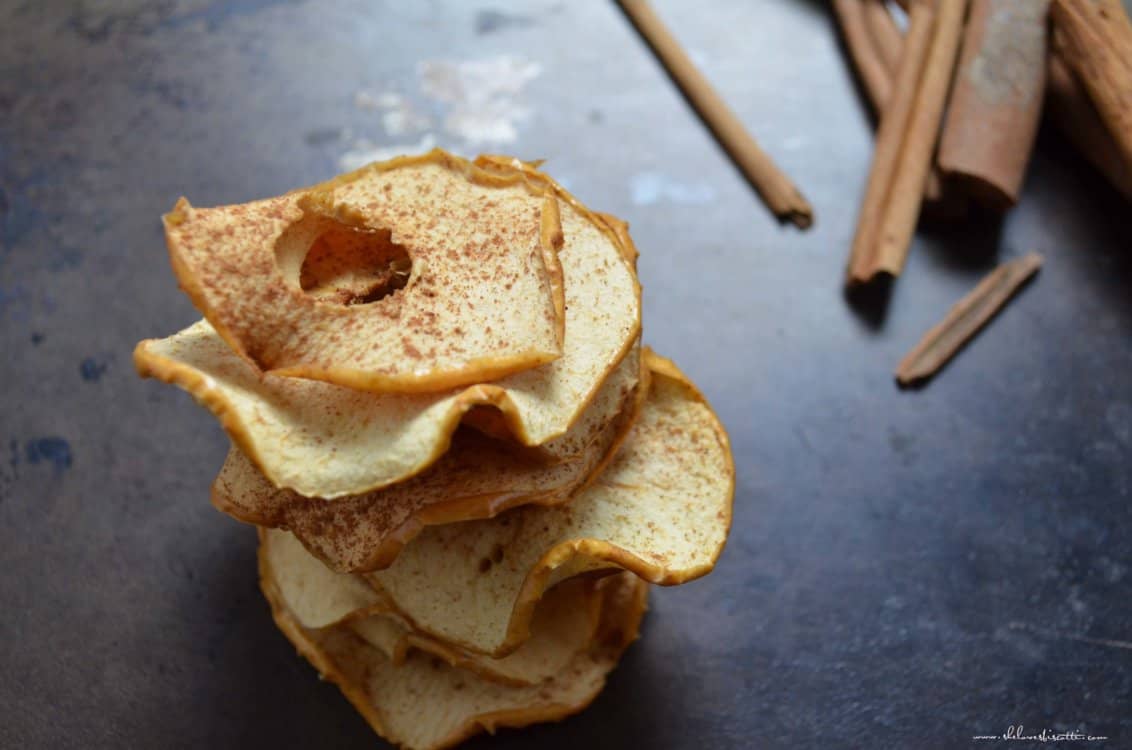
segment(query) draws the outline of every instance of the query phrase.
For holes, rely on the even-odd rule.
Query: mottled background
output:
[[[158,218],[182,193],[199,205],[245,201],[322,179],[363,160],[435,144],[468,154],[492,150],[539,158],[588,204],[629,219],[642,253],[646,341],[679,362],[707,392],[732,433],[739,481],[731,541],[714,575],[682,588],[656,591],[644,632],[591,710],[562,724],[502,734],[493,743],[510,747],[960,747],[1013,725],[1108,734],[1107,747],[1132,747],[1132,305],[1131,212],[1051,128],[1044,128],[1021,205],[1001,223],[979,216],[961,227],[923,228],[884,315],[853,310],[841,296],[841,276],[870,159],[872,128],[824,3],[798,0],[655,4],[735,110],[814,203],[818,224],[806,234],[777,225],[689,109],[620,13],[610,2],[53,1],[0,3],[0,570],[0,747],[370,747],[376,739],[333,687],[322,683],[273,627],[255,581],[253,532],[211,509],[206,492],[228,442],[211,417],[174,388],[135,378],[129,354],[137,339],[174,332],[197,317],[169,271]],[[953,365],[923,391],[898,392],[891,374],[901,356],[993,263],[1035,249],[1047,257],[1042,274]]]

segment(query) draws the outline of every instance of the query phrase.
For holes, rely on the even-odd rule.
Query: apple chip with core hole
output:
[[[563,435],[581,417],[613,370],[625,359],[640,331],[640,290],[618,233],[606,222],[565,199],[560,204],[564,243],[559,255],[565,280],[566,329],[562,356],[553,362],[491,382],[435,394],[374,394],[318,381],[264,374],[233,352],[205,320],[166,339],[141,341],[133,358],[140,374],[180,385],[217,416],[232,440],[274,485],[311,497],[333,498],[366,492],[410,478],[440,458],[463,415],[477,405],[497,408],[503,425],[513,440],[534,447]]]
[[[483,169],[438,150],[429,154],[373,164],[314,187],[247,204],[197,209],[182,198],[164,221],[171,262],[181,286],[228,344],[263,370],[373,391],[434,391],[490,380],[552,361],[561,355],[564,320],[563,277],[557,254],[563,240],[555,191],[530,182],[520,170]]]
[[[628,431],[643,402],[648,383],[641,382],[639,347],[635,347],[606,381],[591,406],[567,434],[544,445],[538,455],[467,428],[457,431],[446,454],[426,471],[406,481],[374,492],[331,500],[304,497],[292,491],[275,488],[236,447],[232,448],[213,486],[212,499],[215,507],[244,522],[291,530],[313,554],[338,571],[358,572],[388,567],[404,545],[426,526],[493,517],[502,511],[525,504],[552,504],[564,502],[604,466]]]
[[[507,685],[486,679],[475,672],[447,665],[441,658],[417,651],[411,651],[397,664],[347,625],[318,629],[305,628],[290,609],[290,599],[279,592],[285,577],[284,571],[276,571],[261,557],[261,584],[279,628],[324,678],[333,681],[379,735],[394,743],[417,750],[433,750],[449,747],[482,731],[558,720],[582,710],[595,698],[626,647],[636,638],[647,601],[647,584],[628,574],[599,581],[601,598],[599,619],[588,648],[577,651],[551,678],[531,685]],[[531,646],[558,650],[557,641],[534,638]]]
[[[349,585],[355,599],[344,605],[334,621],[369,607],[397,613],[417,631],[470,651],[501,657],[513,651],[528,637],[531,616],[544,591],[566,578],[596,570],[624,568],[655,584],[676,585],[704,575],[711,571],[724,545],[731,518],[734,471],[727,435],[699,392],[670,362],[650,353],[646,356],[652,375],[648,398],[638,419],[612,462],[590,485],[565,504],[551,507],[530,506],[512,510],[495,518],[427,528],[403,550],[387,570],[355,576]],[[289,532],[271,530],[263,532],[265,552],[313,574],[321,566]],[[374,591],[368,596],[357,585],[364,578]],[[330,625],[304,619],[308,626]]]

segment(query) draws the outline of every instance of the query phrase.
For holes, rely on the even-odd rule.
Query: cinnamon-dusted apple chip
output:
[[[261,570],[271,570],[279,595],[298,624],[303,628],[322,629],[345,624],[396,664],[401,664],[412,649],[434,654],[453,666],[471,670],[489,680],[514,685],[531,685],[549,679],[578,653],[592,644],[601,606],[599,588],[608,584],[609,577],[596,582],[581,576],[558,584],[538,602],[531,625],[531,638],[510,654],[496,660],[413,630],[406,620],[397,614],[392,603],[358,576],[331,571],[303,548],[293,535],[259,529],[259,560]]]
[[[628,437],[608,467],[585,489],[566,504],[551,507],[531,506],[518,508],[491,519],[429,528],[406,546],[388,569],[363,575],[416,630],[473,651],[500,657],[512,651],[527,638],[531,612],[544,591],[558,582],[586,571],[623,567],[654,583],[673,586],[709,573],[723,548],[730,525],[735,470],[726,432],[698,390],[670,361],[648,352],[645,359],[652,372],[648,398]]]
[[[531,637],[514,652],[500,659],[495,659],[468,651],[415,631],[395,615],[377,615],[349,620],[349,628],[397,664],[402,664],[414,650],[437,656],[452,666],[468,670],[490,681],[511,685],[533,685],[550,679],[566,668],[572,659],[592,646],[598,628],[602,605],[601,586],[611,582],[610,577],[597,582],[578,577],[560,584],[546,594],[537,607],[531,625]]]
[[[358,576],[334,572],[309,553],[295,537],[287,532],[260,528],[258,532],[260,543],[258,555],[261,571],[269,568],[280,582],[286,582],[282,592],[286,594],[288,610],[304,628],[323,628],[354,619],[393,612],[392,603]]]
[[[569,201],[559,203],[564,240],[559,256],[565,281],[566,327],[562,356],[548,364],[491,382],[437,394],[373,394],[311,380],[264,374],[233,352],[205,320],[166,339],[141,341],[133,359],[140,374],[180,385],[217,416],[232,440],[274,485],[312,497],[334,498],[362,493],[402,481],[422,471],[440,457],[464,414],[478,405],[499,409],[502,428],[523,445],[538,446],[562,435],[582,416],[606,379],[627,355],[640,330],[640,290],[620,237],[606,222]]]
[[[397,613],[415,630],[467,650],[499,657],[512,652],[528,637],[531,617],[544,591],[569,577],[592,571],[623,567],[651,582],[670,586],[708,574],[722,550],[730,524],[735,472],[726,433],[701,395],[672,363],[650,352],[645,359],[653,373],[648,397],[642,412],[614,460],[588,487],[563,506],[518,508],[490,520],[430,527],[404,548],[388,570],[356,576],[350,591],[362,577],[374,588],[372,600],[363,596],[339,609],[336,620],[372,611]],[[320,566],[287,531],[263,531],[264,552],[305,570]],[[334,574],[329,572],[321,585],[333,586]],[[329,624],[303,619],[310,626]]]
[[[390,741],[412,750],[435,750],[450,747],[482,731],[494,732],[499,727],[524,727],[534,723],[560,720],[585,708],[600,691],[623,651],[637,636],[647,600],[647,584],[627,573],[602,582],[601,616],[589,649],[576,654],[553,678],[528,686],[503,685],[444,663],[439,657],[412,651],[397,665],[346,625],[319,629],[305,628],[292,612],[289,599],[281,594],[279,583],[285,578],[261,557],[261,584],[279,628],[324,678],[333,681],[378,734]]]
[[[426,526],[491,517],[518,505],[563,503],[608,462],[639,412],[648,388],[642,377],[639,347],[634,348],[607,380],[588,410],[566,435],[546,443],[538,455],[466,428],[457,432],[446,454],[427,470],[409,480],[373,492],[330,500],[308,497],[274,487],[237,448],[233,447],[213,486],[212,499],[215,507],[247,523],[290,529],[313,554],[338,571],[357,572],[387,567],[405,544]]]
[[[172,266],[183,289],[231,347],[266,371],[322,380],[363,390],[412,392],[440,390],[493,379],[554,360],[561,354],[564,319],[563,277],[556,253],[563,239],[555,193],[524,178],[521,171],[486,170],[437,149],[426,155],[373,164],[313,187],[252,203],[196,209],[183,198],[164,221]]]
[[[373,615],[393,612],[392,603],[358,576],[336,573],[307,552],[298,540],[289,533],[260,528],[258,532],[260,545],[258,557],[262,576],[264,570],[270,569],[283,587],[289,612],[305,628],[324,628],[350,620],[363,618]]]
[[[397,664],[402,663],[411,648],[433,654],[452,665],[473,671],[489,680],[516,685],[533,684],[550,678],[578,652],[591,645],[600,611],[600,603],[595,582],[582,577],[564,581],[547,593],[538,604],[531,625],[531,638],[512,653],[499,659],[468,651],[414,630],[394,612],[390,603],[356,576],[332,572],[303,549],[291,535],[266,535],[261,531],[260,561],[274,572],[280,595],[299,624],[305,628],[324,628],[344,623]]]

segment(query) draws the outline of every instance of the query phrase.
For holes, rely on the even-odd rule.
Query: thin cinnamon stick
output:
[[[898,68],[903,47],[903,34],[888,8],[885,0],[863,0],[863,13],[865,25],[882,62],[893,78]]]
[[[908,385],[924,381],[936,373],[999,312],[1024,283],[1038,271],[1042,264],[1042,257],[1035,252],[999,266],[982,280],[978,285],[951,308],[945,318],[926,333],[920,341],[897,366],[896,377],[899,384]]]
[[[944,106],[958,50],[967,0],[947,0],[938,4],[925,0],[914,0],[910,4],[909,23],[904,52],[892,97],[881,120],[876,150],[849,262],[847,280],[850,285],[867,283],[883,272],[896,277],[901,273],[921,206],[921,201],[939,131]]]
[[[904,46],[903,35],[884,0],[834,0],[834,9],[853,63],[861,79],[866,94],[879,121],[889,100]],[[932,213],[943,218],[952,218],[965,212],[965,204],[954,191],[945,191],[943,180],[937,166],[933,163],[925,186],[924,197]]]
[[[960,180],[971,195],[987,207],[1001,211],[1012,207],[1017,201],[1037,134],[1045,85],[1046,39],[1048,0],[973,0],[947,116],[941,137],[938,163],[945,173]]]
[[[1047,95],[1047,106],[1051,117],[1082,154],[1127,200],[1132,201],[1132,166],[1125,162],[1115,142],[1105,126],[1083,87],[1057,53],[1049,56]]]
[[[910,9],[909,24],[902,61],[896,80],[894,97],[887,105],[879,129],[872,166],[853,244],[849,267],[849,283],[862,283],[872,279],[881,269],[882,259],[876,257],[879,250],[878,233],[885,212],[891,186],[894,180],[911,120],[917,92],[930,49],[935,18],[935,9],[929,2],[919,2]]]
[[[862,0],[834,0],[833,7],[850,56],[874,111],[879,117],[891,95],[893,74],[893,69],[888,67],[866,19],[865,4]]]
[[[789,221],[803,229],[812,225],[813,209],[792,182],[760,147],[698,69],[645,0],[619,0],[621,7],[693,106],[763,199],[780,220]]]
[[[1051,11],[1056,31],[1055,38],[1059,53],[1088,91],[1102,119],[1118,146],[1126,164],[1132,164],[1132,24],[1120,0],[1054,0]]]

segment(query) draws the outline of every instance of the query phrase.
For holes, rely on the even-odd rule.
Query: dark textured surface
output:
[[[0,747],[370,747],[376,739],[332,686],[320,683],[273,626],[255,583],[253,532],[211,509],[207,489],[228,443],[210,416],[173,388],[134,377],[129,352],[139,338],[168,334],[196,319],[168,269],[158,218],[183,193],[202,206],[268,195],[336,173],[338,157],[363,137],[379,145],[417,143],[419,134],[391,137],[357,91],[401,91],[431,119],[440,145],[477,150],[439,126],[450,107],[421,93],[416,63],[509,55],[542,65],[519,99],[531,109],[514,142],[483,146],[541,158],[585,201],[631,220],[640,248],[648,343],[678,360],[710,396],[732,433],[739,477],[732,539],[714,575],[683,588],[656,591],[644,632],[591,710],[566,722],[476,742],[511,747],[1021,747],[1026,743],[971,743],[971,735],[1002,733],[1010,724],[1108,735],[1107,747],[1132,747],[1132,263],[1129,209],[1050,132],[1044,132],[1022,203],[999,228],[985,220],[920,234],[882,323],[854,313],[840,295],[841,274],[868,168],[871,131],[822,3],[785,0],[657,5],[710,77],[814,203],[818,224],[807,234],[778,227],[695,119],[614,6],[603,3],[518,3],[60,2],[5,3],[0,13],[0,362]],[[923,391],[899,392],[890,373],[901,356],[994,261],[1033,249],[1047,256],[1041,276],[934,382]]]

